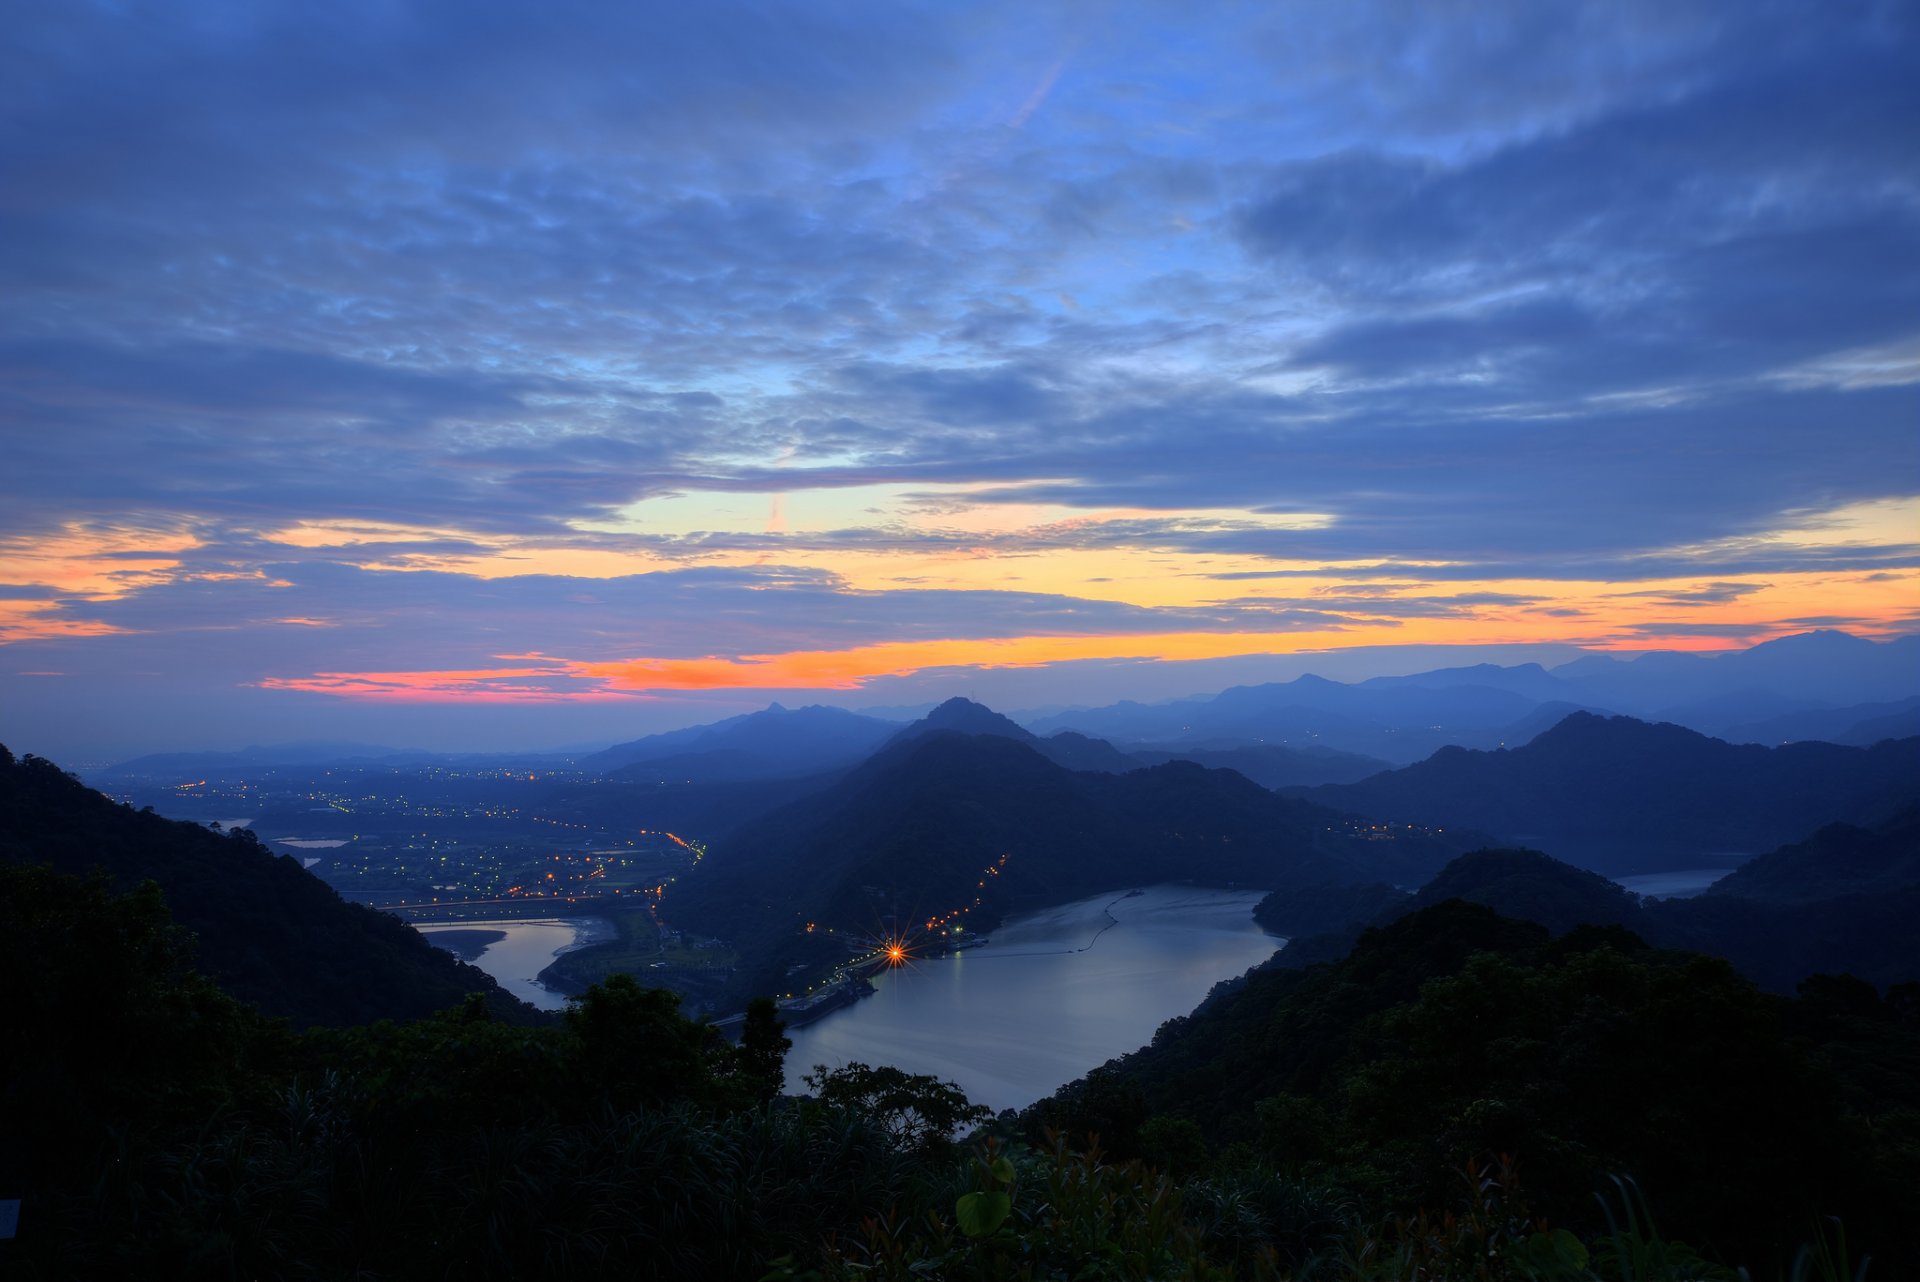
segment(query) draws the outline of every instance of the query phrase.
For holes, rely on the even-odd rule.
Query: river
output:
[[[567,997],[540,984],[536,978],[560,953],[611,937],[611,925],[596,918],[575,918],[556,919],[426,922],[410,923],[432,943],[436,935],[447,932],[482,932],[499,937],[488,941],[472,963],[493,977],[505,990],[542,1010],[563,1010]],[[448,949],[464,956],[465,949]]]
[[[1009,920],[992,933],[990,944],[950,958],[922,959],[875,976],[877,993],[790,1034],[794,1044],[787,1058],[789,1092],[805,1091],[801,1076],[816,1064],[881,1063],[959,1083],[972,1101],[999,1110],[1031,1103],[1115,1056],[1142,1047],[1166,1019],[1190,1013],[1214,984],[1264,961],[1284,942],[1253,923],[1251,911],[1264,892],[1159,885],[1129,898],[1122,889]]]

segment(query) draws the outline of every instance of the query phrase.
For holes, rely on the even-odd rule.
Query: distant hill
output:
[[[1295,748],[1265,744],[1218,748],[1159,745],[1139,745],[1123,751],[1108,742],[1064,729],[1043,738],[1030,738],[1031,745],[1048,759],[1068,769],[1120,773],[1173,761],[1186,761],[1212,769],[1233,770],[1267,789],[1353,782],[1392,768],[1392,763],[1376,758],[1321,747]]]
[[[1408,687],[1446,688],[1451,687],[1468,687],[1496,689],[1542,702],[1565,698],[1566,686],[1536,662],[1506,667],[1488,662],[1475,665],[1440,669],[1414,674],[1371,678],[1359,683],[1361,689],[1386,691]]]
[[[678,778],[719,781],[804,775],[852,764],[871,753],[900,730],[899,724],[835,708],[815,705],[789,710],[776,703],[763,710],[706,725],[668,732],[617,745],[581,760],[582,767],[634,778]]]
[[[1324,804],[1390,821],[1477,828],[1517,843],[1555,851],[1588,868],[1615,875],[1686,864],[1710,854],[1771,849],[1835,820],[1872,821],[1920,794],[1920,740],[1891,741],[1867,749],[1806,742],[1774,748],[1728,744],[1677,726],[1576,713],[1522,747],[1489,752],[1447,747],[1420,763],[1354,784],[1303,790],[1298,794]]]
[[[1070,731],[1060,731],[1043,739],[1033,738],[1029,742],[1047,759],[1067,769],[1108,773],[1120,773],[1152,763],[1138,754],[1123,752],[1103,740],[1095,739]]]
[[[1428,683],[1398,677],[1349,685],[1309,675],[1288,682],[1235,687],[1208,698],[1152,706],[1125,702],[1102,708],[1060,713],[1034,721],[1029,728],[1045,735],[1065,728],[1106,739],[1125,749],[1150,743],[1164,750],[1269,745],[1298,750],[1320,748],[1402,762],[1419,759],[1437,747],[1469,735],[1483,738],[1532,711],[1538,700],[1500,685],[1460,684],[1436,672]],[[1536,671],[1513,683],[1532,687],[1547,679]],[[1457,671],[1474,676],[1489,675],[1472,668]]]
[[[149,879],[159,884],[175,920],[198,935],[198,966],[231,994],[300,1025],[365,1023],[379,1018],[412,1019],[457,1005],[471,992],[484,993],[496,1014],[520,1023],[543,1018],[499,988],[491,977],[434,947],[399,919],[346,902],[292,859],[272,854],[244,830],[227,835],[120,806],[37,757],[18,760],[0,747],[0,858],[83,875],[99,870],[123,892]]]
[[[1378,758],[1324,748],[1292,748],[1276,745],[1260,744],[1229,748],[1210,749],[1202,748],[1141,747],[1129,754],[1143,765],[1183,759],[1209,768],[1233,770],[1268,789],[1354,782],[1393,768],[1392,763]]]
[[[1802,903],[1814,899],[1894,891],[1920,885],[1920,807],[1910,807],[1873,830],[1845,823],[1829,825],[1806,839],[1753,859],[1709,887],[1706,896],[1733,897],[1781,903]]]
[[[1832,630],[1820,630],[1768,641],[1745,650],[1719,654],[1656,652],[1628,660],[1592,655],[1555,668],[1549,674],[1566,685],[1577,700],[1641,716],[1721,698],[1714,715],[1752,721],[1781,714],[1779,707],[1760,709],[1779,698],[1833,706],[1904,699],[1920,692],[1920,635],[1879,642]],[[1743,693],[1761,698],[1754,711],[1740,716],[1732,698]]]
[[[1719,736],[1729,741],[1770,744],[1812,740],[1867,746],[1881,739],[1920,736],[1920,696],[1898,701],[1801,710],[1730,726]]]
[[[1897,710],[1886,714],[1867,717],[1842,731],[1838,741],[1843,743],[1866,746],[1888,738],[1908,738],[1920,736],[1920,697],[1895,706]]]

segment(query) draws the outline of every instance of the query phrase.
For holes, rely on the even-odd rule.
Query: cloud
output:
[[[1622,614],[1669,606],[1690,626],[1727,624],[1728,610],[1884,618],[1871,578],[1920,567],[1920,545],[1889,525],[1835,540],[1806,527],[1807,515],[1911,497],[1920,471],[1920,385],[1911,376],[1919,323],[1920,185],[1915,19],[1905,6],[1667,1],[1599,6],[1477,5],[1472,23],[1402,0],[1215,12],[1142,3],[1119,22],[1076,6],[521,6],[429,0],[269,3],[182,4],[156,23],[137,10],[36,4],[13,16],[0,66],[0,434],[0,540],[12,627],[66,631],[53,671],[246,672],[258,677],[514,669],[493,654],[703,660],[1013,636],[1183,636],[1429,626],[1559,617],[1606,636],[1595,599],[1555,600],[1540,584],[1647,584]],[[1788,602],[1747,582],[1819,574],[1834,602]],[[533,672],[466,683],[517,697],[562,678]],[[1014,574],[1046,572],[1049,591],[1020,592]]]

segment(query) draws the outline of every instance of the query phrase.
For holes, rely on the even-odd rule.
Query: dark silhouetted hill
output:
[[[1893,891],[1920,885],[1920,807],[1908,807],[1878,828],[1868,829],[1849,824],[1832,824],[1807,839],[1754,858],[1708,888],[1706,896],[1731,897],[1783,903],[1803,903],[1815,899]]]
[[[1255,917],[1268,928],[1289,936],[1289,944],[1272,964],[1296,968],[1344,957],[1365,929],[1384,925],[1429,906],[1455,899],[1489,908],[1506,917],[1533,922],[1559,935],[1582,925],[1621,925],[1640,930],[1645,926],[1639,899],[1612,881],[1536,851],[1520,849],[1485,849],[1467,853],[1451,861],[1413,895],[1382,886],[1362,888],[1324,887],[1298,897],[1282,890],[1269,895],[1256,909]]]
[[[1256,908],[1256,920],[1291,940],[1270,964],[1294,969],[1346,956],[1360,933],[1449,898],[1474,903],[1562,934],[1582,926],[1622,926],[1663,947],[1685,948],[1726,958],[1763,989],[1789,993],[1814,973],[1850,973],[1881,987],[1920,979],[1920,933],[1910,926],[1920,913],[1920,842],[1916,841],[1916,813],[1910,810],[1874,831],[1834,824],[1809,839],[1760,856],[1695,899],[1642,900],[1611,881],[1533,850],[1478,850],[1455,859],[1411,897],[1382,888],[1324,887],[1274,892]]]
[[[37,757],[17,760],[0,748],[0,858],[81,875],[102,871],[121,892],[150,880],[158,884],[175,919],[198,936],[197,965],[232,995],[300,1025],[365,1023],[380,1018],[417,1018],[460,1004],[468,993],[482,992],[497,1015],[523,1023],[543,1018],[499,988],[491,977],[427,943],[416,931],[396,918],[346,902],[293,859],[272,854],[242,829],[228,835],[121,806]]]
[[[1611,925],[1640,926],[1641,914],[1638,898],[1605,877],[1554,859],[1538,851],[1522,849],[1493,849],[1467,853],[1449,864],[1415,894],[1405,908],[1411,912],[1455,898],[1487,907],[1504,916],[1535,922],[1558,936],[1582,925]]]

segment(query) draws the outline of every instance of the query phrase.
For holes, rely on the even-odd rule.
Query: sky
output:
[[[964,692],[1009,709],[1172,696],[1311,669],[1350,677],[1467,659],[1734,647],[1820,626],[1886,638],[1920,629],[1920,15],[1915,3],[1290,1],[1258,5],[547,3],[22,0],[0,34],[0,742],[61,759],[311,738],[470,748],[609,741],[784,701],[903,706]]]

